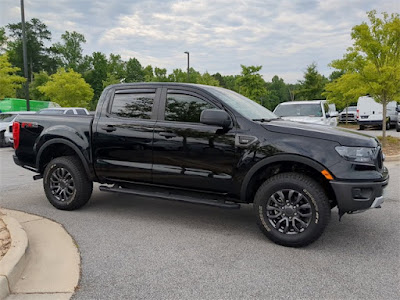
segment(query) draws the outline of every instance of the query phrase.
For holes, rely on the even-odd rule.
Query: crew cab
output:
[[[58,209],[73,210],[81,207],[87,203],[92,194],[93,182],[99,182],[101,191],[136,195],[208,205],[224,208],[239,208],[241,204],[253,204],[255,219],[262,232],[274,242],[284,246],[299,247],[312,243],[322,234],[330,219],[331,209],[337,206],[340,215],[381,207],[383,188],[388,184],[389,174],[383,163],[383,156],[378,139],[338,128],[285,121],[254,101],[227,89],[203,85],[172,83],[134,83],[108,86],[102,93],[94,116],[59,116],[43,115],[19,116],[13,124],[15,163],[36,173],[34,179],[43,179],[44,191],[50,203]]]

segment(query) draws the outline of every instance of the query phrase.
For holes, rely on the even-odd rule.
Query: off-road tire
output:
[[[81,162],[76,156],[65,156],[53,159],[46,167],[43,176],[43,185],[46,196],[49,202],[58,209],[63,210],[68,210],[68,211],[77,209],[85,205],[89,200],[91,196],[93,188],[93,182],[89,179]],[[64,190],[64,192],[60,192],[60,190]]]
[[[256,193],[254,201],[254,210],[257,223],[262,232],[271,240],[280,245],[291,247],[300,247],[308,245],[317,240],[321,235],[329,222],[331,212],[328,199],[321,185],[309,177],[298,173],[282,173],[274,176],[265,181],[260,187]],[[284,197],[279,196],[279,200],[285,201],[273,201],[280,192]],[[306,226],[300,229],[297,227],[302,226],[301,220]]]

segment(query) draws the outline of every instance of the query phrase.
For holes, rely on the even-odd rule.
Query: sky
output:
[[[264,80],[269,81],[276,74],[290,84],[302,79],[307,66],[315,61],[319,72],[327,76],[333,71],[328,65],[331,61],[342,57],[348,47],[352,45],[351,35],[351,27],[368,21],[366,12],[374,9],[378,12],[400,13],[400,0],[324,0],[320,1],[306,0],[263,0],[189,0],[185,1],[171,0],[96,0],[25,0],[25,19],[38,18],[47,25],[52,34],[52,43],[58,42],[62,33],[75,31],[84,34],[87,42],[83,46],[85,55],[97,51],[108,54],[119,54],[126,60],[132,57],[137,58],[143,66],[151,65],[166,69],[170,72],[176,68],[187,69],[187,56],[184,51],[190,52],[190,66],[201,73],[208,72],[212,74],[218,72],[224,75],[236,75],[241,73],[241,65],[261,65]],[[0,0],[0,27],[21,21],[20,0]]]

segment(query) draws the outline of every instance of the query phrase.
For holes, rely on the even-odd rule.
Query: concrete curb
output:
[[[7,227],[11,237],[11,247],[3,258],[0,262],[0,299],[3,299],[8,296],[11,292],[12,288],[20,278],[20,276],[25,267],[26,261],[26,253],[28,246],[28,239],[27,235],[25,231],[17,220],[7,215],[3,215],[2,218]]]
[[[387,156],[385,157],[385,161],[399,161],[400,159],[400,153],[399,155]]]

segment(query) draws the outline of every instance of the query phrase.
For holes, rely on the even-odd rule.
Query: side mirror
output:
[[[325,114],[326,118],[330,118],[332,116],[328,113]]]
[[[217,109],[206,109],[201,112],[200,118],[200,122],[204,124],[218,126],[225,128],[229,128],[231,124],[231,119],[227,112],[223,110]]]

